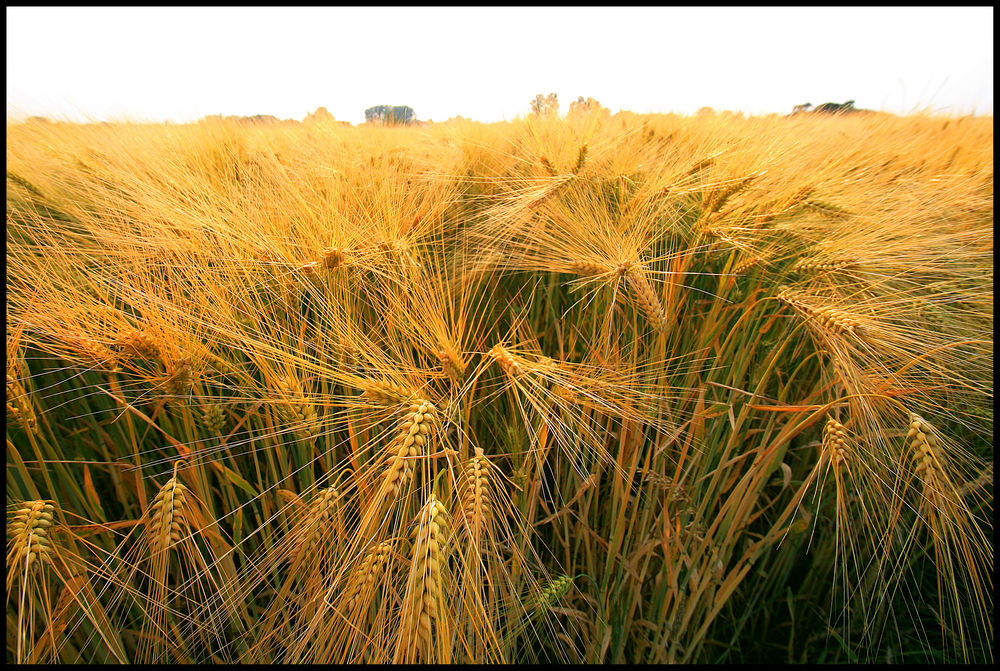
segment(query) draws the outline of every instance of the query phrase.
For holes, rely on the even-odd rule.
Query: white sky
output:
[[[339,120],[361,123],[365,108],[379,104],[410,105],[420,119],[442,121],[458,114],[486,122],[527,114],[536,93],[557,92],[563,113],[577,96],[594,97],[613,111],[693,113],[702,106],[756,113],[787,112],[797,103],[856,100],[856,106],[905,114],[919,108],[951,113],[993,114],[993,11],[992,7],[940,8],[425,8],[7,8],[7,115],[45,115],[56,118],[194,121],[208,114],[241,115],[266,114],[298,120],[323,105]]]

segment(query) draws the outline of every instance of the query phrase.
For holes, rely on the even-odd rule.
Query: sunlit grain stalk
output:
[[[409,403],[417,398],[417,393],[403,385],[388,380],[370,379],[364,381],[361,397],[387,407],[392,407]]]
[[[906,438],[909,444],[917,475],[923,485],[924,504],[934,509],[941,505],[941,498],[947,491],[944,458],[938,439],[932,427],[919,415],[911,412],[909,429]]]
[[[866,331],[856,319],[848,313],[831,306],[818,307],[804,300],[801,294],[789,289],[781,289],[777,295],[778,300],[794,308],[802,314],[818,323],[822,328],[838,334],[849,334],[853,336],[866,336]]]
[[[363,558],[354,571],[350,575],[349,583],[341,598],[344,609],[347,613],[353,613],[360,604],[368,604],[374,595],[387,563],[391,557],[392,541],[384,541],[366,551]]]
[[[201,419],[203,424],[210,434],[220,436],[224,431],[226,419],[225,409],[218,400],[213,400],[202,405],[202,414]]]
[[[587,144],[582,144],[579,150],[577,160],[573,168],[572,172],[575,176],[582,170],[586,162],[588,150]]]
[[[462,509],[465,519],[465,524],[462,528],[462,533],[467,535],[473,546],[478,552],[481,548],[484,538],[493,513],[493,508],[491,490],[491,465],[481,448],[475,447],[475,456],[465,464],[464,469],[466,489],[462,500]]]
[[[46,501],[28,501],[21,504],[8,528],[8,543],[7,564],[9,572],[31,571],[40,563],[51,563],[52,544],[48,536],[53,524],[54,505]],[[8,597],[10,594],[10,573],[8,573]]]
[[[448,528],[448,516],[443,504],[432,495],[421,510],[417,520],[417,526],[413,533],[414,543],[411,555],[411,566],[402,616],[402,625],[394,657],[394,662],[422,660],[428,662],[435,660],[446,663],[450,661],[450,648],[446,622],[442,613],[445,586],[442,579],[443,563],[446,557],[446,535]]]
[[[802,205],[811,210],[813,210],[834,219],[843,219],[852,215],[845,209],[832,203],[815,199],[803,199]]]
[[[797,261],[792,265],[791,270],[803,273],[814,273],[833,272],[854,267],[857,265],[857,260],[845,257],[840,258],[805,257]]]
[[[627,267],[619,270],[626,280],[627,285],[640,308],[655,330],[662,332],[668,328],[669,322],[659,298],[650,285],[644,271],[638,265],[630,265]]]
[[[446,375],[454,381],[459,383],[465,380],[467,364],[453,347],[447,346],[436,353],[439,360]]]
[[[428,401],[411,404],[408,412],[401,425],[395,441],[390,445],[383,482],[384,489],[394,497],[408,484],[414,470],[410,458],[420,456],[431,444],[433,431],[438,423],[436,406]]]
[[[187,395],[190,391],[194,381],[193,360],[188,357],[182,357],[175,360],[167,362],[165,366],[165,377],[163,385],[163,391],[167,398],[183,396]]]
[[[154,556],[162,554],[174,547],[189,530],[186,513],[188,488],[174,476],[160,488],[152,504],[146,526],[146,536],[150,551]]]
[[[37,419],[28,394],[21,382],[8,373],[6,383],[6,409],[8,422],[29,432],[34,431],[37,425]]]
[[[303,570],[303,564],[307,561],[310,565],[308,572],[315,571],[324,554],[323,550],[320,546],[324,544],[335,544],[344,529],[343,513],[340,504],[341,494],[333,487],[326,487],[317,492],[309,509],[298,525],[293,535],[293,543],[289,551],[289,560],[293,567],[291,572],[296,573]]]
[[[577,177],[573,173],[558,175],[553,175],[551,181],[536,192],[526,203],[526,207],[530,210],[536,209],[547,201],[555,196],[572,181]]]
[[[283,421],[289,425],[298,439],[305,441],[312,440],[320,434],[320,421],[314,406],[306,397],[301,385],[297,379],[291,376],[287,376],[277,379],[276,388],[282,399],[275,408]]]
[[[8,525],[6,596],[7,604],[15,593],[15,584],[21,585],[17,595],[18,611],[15,633],[16,641],[15,649],[16,661],[21,662],[26,661],[34,638],[35,599],[39,596],[48,601],[44,586],[45,580],[40,568],[52,565],[54,548],[49,535],[53,526],[54,505],[47,500],[24,501],[17,509],[12,520]]]
[[[572,273],[583,276],[589,276],[602,275],[610,272],[614,269],[609,265],[601,262],[584,260],[574,260],[569,262],[569,269]]]
[[[831,462],[834,467],[838,469],[842,466],[849,456],[849,449],[847,443],[847,432],[844,426],[833,418],[829,418],[824,428],[823,439],[822,445],[824,453]]]
[[[752,254],[748,254],[734,265],[732,269],[732,273],[737,274],[743,274],[755,267],[764,262],[764,259],[758,256]]]
[[[126,354],[149,360],[158,360],[161,354],[160,348],[154,337],[145,331],[137,330],[133,330],[121,338],[118,343],[119,349]]]

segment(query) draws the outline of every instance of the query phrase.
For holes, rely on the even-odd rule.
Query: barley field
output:
[[[7,124],[7,661],[22,663],[992,662],[993,658],[993,118],[919,115],[673,116],[589,112],[485,124],[461,120],[415,127],[349,126],[330,121],[262,126],[220,119],[190,124]]]

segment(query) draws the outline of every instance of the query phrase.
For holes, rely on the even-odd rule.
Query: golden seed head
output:
[[[222,434],[225,424],[225,413],[221,404],[217,403],[210,403],[203,406],[202,414],[202,421],[206,428],[212,433],[218,435]]]
[[[569,262],[569,270],[571,273],[583,276],[592,276],[607,274],[611,269],[609,265],[602,262],[590,260],[574,260]]]
[[[150,360],[158,359],[160,355],[160,349],[156,341],[150,333],[140,330],[133,330],[119,340],[119,348],[131,355]]]
[[[408,413],[402,421],[396,438],[387,450],[386,467],[384,478],[384,486],[390,494],[395,495],[406,486],[413,471],[408,458],[418,456],[426,452],[426,447],[430,442],[433,430],[437,428],[439,421],[436,408],[433,403],[426,400],[410,404]]]
[[[340,267],[346,263],[346,253],[344,250],[337,248],[325,249],[320,260],[320,265],[328,269],[335,269]]]
[[[187,504],[187,487],[174,477],[166,482],[160,489],[152,504],[147,521],[147,537],[151,552],[155,554],[172,548],[189,529],[186,512]]]
[[[417,395],[414,391],[402,385],[386,380],[373,379],[365,381],[365,387],[361,395],[364,398],[389,407],[411,402]]]
[[[839,467],[848,457],[847,431],[843,425],[833,418],[829,418],[824,428],[823,439],[823,445],[824,451],[832,461],[834,465]]]
[[[22,502],[8,528],[9,545],[12,549],[8,551],[8,562],[12,559],[16,563],[25,562],[29,569],[41,563],[51,563],[52,542],[47,535],[53,524],[54,505],[45,501],[36,500]]]
[[[300,524],[300,531],[290,552],[290,558],[293,564],[301,558],[308,558],[314,556],[318,545],[334,528],[334,518],[336,514],[340,494],[333,486],[320,489],[314,497],[309,509]]]
[[[466,369],[466,364],[460,355],[451,346],[447,346],[436,353],[446,374],[451,378],[457,382],[464,380]]]
[[[281,421],[289,425],[298,439],[305,441],[309,441],[319,436],[321,432],[321,421],[316,412],[314,405],[307,399],[302,387],[298,380],[290,375],[278,379],[275,385],[278,392],[284,398],[276,404],[276,410]]]
[[[489,352],[492,357],[503,370],[509,374],[513,375],[517,373],[521,372],[522,368],[510,353],[502,345],[497,344]]]

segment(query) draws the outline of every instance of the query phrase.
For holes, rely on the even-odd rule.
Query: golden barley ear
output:
[[[799,293],[783,286],[775,297],[783,303],[792,307],[798,312],[809,319],[817,325],[818,330],[843,335],[847,334],[858,337],[865,337],[866,331],[855,317],[847,312],[830,306],[817,306],[808,301]]]
[[[828,418],[826,425],[824,427],[823,438],[822,442],[824,455],[830,460],[834,467],[839,468],[847,459],[849,454],[849,450],[847,442],[847,432],[844,426],[834,418]]]
[[[443,582],[443,572],[447,548],[448,516],[443,504],[431,495],[421,510],[413,533],[414,541],[411,557],[411,566],[394,658],[394,662],[436,661],[448,664],[451,657],[451,643],[448,628],[448,618],[445,612],[445,586]]]
[[[37,426],[37,419],[30,397],[20,380],[8,373],[6,384],[6,405],[8,422],[29,432],[33,432]]]
[[[321,422],[313,403],[308,399],[299,380],[293,376],[285,376],[278,379],[275,385],[281,400],[276,403],[276,410],[279,418],[283,423],[287,424],[298,439],[304,441],[310,441],[318,437],[321,433]]]
[[[211,435],[221,436],[224,432],[226,421],[226,415],[225,410],[221,403],[216,399],[212,399],[202,405],[201,422]]]
[[[174,476],[167,481],[159,490],[152,504],[146,526],[147,542],[151,553],[155,555],[165,552],[175,546],[182,536],[190,531],[186,513],[188,488]]]
[[[392,551],[392,541],[386,540],[367,550],[356,570],[351,573],[348,584],[340,600],[345,612],[352,621],[356,621],[361,615],[352,615],[356,610],[365,611],[362,607],[369,605],[373,597]]]
[[[915,470],[923,485],[924,493],[924,505],[935,506],[941,504],[940,497],[945,496],[948,490],[943,451],[933,428],[929,423],[916,413],[910,413],[910,424],[906,438],[911,450],[911,457],[915,464]]]
[[[401,424],[396,438],[389,448],[389,455],[386,460],[386,468],[383,481],[383,488],[388,495],[395,496],[408,484],[414,470],[408,459],[418,456],[430,447],[433,433],[439,422],[436,407],[430,401],[423,401],[411,405]]]
[[[662,333],[668,328],[669,322],[659,297],[650,285],[644,271],[639,266],[631,265],[624,272],[628,287],[639,306],[655,330]]]
[[[50,502],[39,500],[21,502],[7,526],[7,604],[13,596],[18,604],[18,614],[15,622],[9,621],[7,634],[16,636],[14,647],[15,660],[19,662],[28,661],[34,652],[35,638],[36,601],[40,601],[46,610],[51,610],[46,581],[47,569],[53,565],[54,548],[49,535],[53,526],[54,505]]]
[[[7,556],[8,578],[8,599],[11,592],[11,581],[12,573],[32,571],[40,563],[51,563],[52,543],[48,536],[53,523],[54,506],[48,501],[26,501],[19,506],[8,528],[8,551]]]
[[[375,379],[369,379],[362,382],[362,392],[361,397],[383,406],[390,408],[409,403],[419,396],[416,392],[401,384],[389,380]]]
[[[477,552],[481,551],[484,540],[492,521],[493,509],[491,490],[492,466],[481,448],[476,446],[473,458],[464,465],[464,480],[465,490],[462,501],[462,510],[465,523],[461,530],[462,534],[467,537]]]
[[[300,565],[304,562],[309,562],[313,565],[310,570],[316,570],[323,555],[322,545],[335,545],[343,531],[343,516],[341,508],[341,493],[333,486],[320,489],[314,497],[313,502],[293,533],[293,542],[288,556],[293,576],[301,571]]]
[[[585,143],[581,145],[579,150],[577,160],[572,171],[575,176],[582,170],[586,162],[588,150],[588,145]]]

